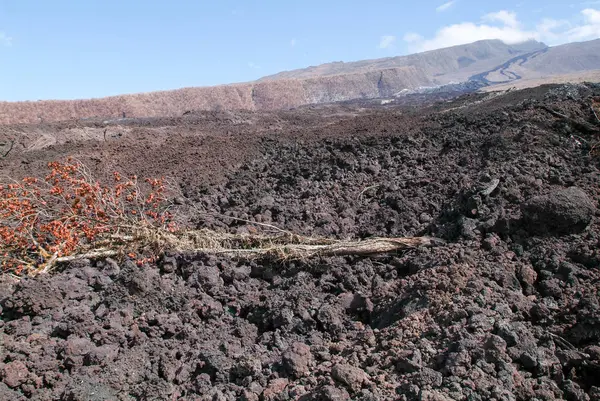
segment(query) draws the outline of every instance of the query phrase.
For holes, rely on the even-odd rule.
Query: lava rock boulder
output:
[[[530,199],[522,205],[523,222],[526,229],[532,233],[539,234],[569,234],[582,232],[589,225],[593,218],[596,211],[595,205],[586,193],[581,189],[577,187],[568,187],[570,188],[556,190],[545,195],[537,196]]]

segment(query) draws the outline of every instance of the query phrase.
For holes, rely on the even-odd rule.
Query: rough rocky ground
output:
[[[48,158],[71,153],[91,157],[106,151],[96,170],[115,167],[152,172],[162,167],[142,154],[159,155],[160,147],[175,159],[157,159],[179,176],[182,189],[196,208],[195,225],[241,233],[254,227],[226,216],[273,224],[303,234],[351,238],[375,236],[431,235],[447,242],[438,246],[371,258],[344,257],[282,262],[264,260],[249,262],[199,254],[167,254],[158,264],[139,267],[129,261],[82,261],[47,276],[14,282],[5,276],[0,287],[0,399],[13,400],[388,400],[600,400],[600,228],[597,209],[600,196],[600,159],[590,154],[591,144],[600,140],[599,125],[590,109],[591,98],[600,96],[600,87],[593,85],[545,87],[499,95],[472,95],[417,110],[404,106],[367,109],[309,108],[273,115],[281,129],[260,123],[236,127],[217,118],[185,117],[196,123],[169,120],[172,136],[160,136],[166,121],[135,122],[139,140],[116,143],[59,144],[50,149],[16,152],[0,162],[4,173],[13,175],[31,170]],[[178,145],[183,155],[201,151],[206,159],[197,165],[176,155]],[[545,106],[585,124],[573,124],[539,107]],[[125,143],[132,145],[109,159],[108,152]],[[217,127],[211,135],[202,132],[207,123]],[[253,137],[242,137],[243,128],[253,127]],[[202,145],[194,144],[204,135],[210,135]],[[267,116],[245,116],[260,122]],[[222,169],[211,164],[220,159]]]

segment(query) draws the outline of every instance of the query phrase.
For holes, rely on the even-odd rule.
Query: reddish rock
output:
[[[368,382],[368,376],[363,370],[347,364],[338,364],[333,367],[331,373],[333,378],[339,382],[345,385],[353,391],[359,391],[362,387],[363,383]]]
[[[23,362],[19,361],[14,361],[6,364],[3,368],[1,372],[2,377],[3,381],[7,386],[12,388],[16,388],[26,382],[29,372],[26,366]]]
[[[261,400],[266,401],[275,400],[278,395],[288,386],[290,380],[283,378],[279,378],[271,381],[268,386],[263,392],[261,396]]]
[[[295,377],[302,377],[307,373],[309,364],[312,359],[312,357],[309,346],[305,344],[296,342],[289,347],[283,355],[283,366],[289,374]]]
[[[525,265],[523,265],[520,269],[518,273],[518,278],[524,283],[528,285],[533,286],[535,283],[537,279],[537,274],[535,270],[529,266]]]

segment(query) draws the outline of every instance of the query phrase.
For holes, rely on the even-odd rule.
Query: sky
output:
[[[0,101],[90,98],[121,94],[251,81],[277,72],[337,61],[350,61],[402,55],[486,39],[501,39],[509,44],[534,39],[553,45],[600,38],[600,0],[518,0],[514,1],[446,0],[396,1],[318,0],[215,0],[0,0]]]

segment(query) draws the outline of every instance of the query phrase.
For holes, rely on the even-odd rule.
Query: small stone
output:
[[[277,378],[279,379],[274,379],[270,381],[267,387],[263,392],[261,398],[265,401],[269,401],[276,400],[286,388],[289,384],[289,380],[284,378]]]
[[[505,352],[507,348],[507,344],[505,340],[499,336],[495,335],[490,335],[487,340],[485,344],[485,348],[488,349],[500,352]]]
[[[108,344],[93,348],[88,354],[84,356],[84,364],[89,366],[90,365],[98,365],[107,364],[113,362],[117,358],[119,351],[119,346],[112,344]]]
[[[589,401],[590,398],[580,386],[576,383],[570,380],[566,380],[563,384],[562,389],[565,394],[567,401]]]
[[[534,233],[544,234],[549,232],[553,233],[562,234],[577,233],[583,231],[590,223],[595,213],[595,208],[594,204],[587,194],[581,189],[577,187],[569,187],[571,188],[557,190],[546,195],[534,197],[522,205],[522,211],[527,230]]]
[[[528,351],[521,353],[520,360],[521,364],[527,369],[531,369],[535,368],[538,364],[538,362],[537,358],[532,352]]]
[[[237,363],[234,367],[232,373],[236,376],[240,378],[244,378],[249,376],[254,377],[259,376],[262,370],[262,366],[260,360],[249,356],[243,356]]]
[[[500,241],[500,239],[496,236],[492,234],[488,234],[488,235],[483,241],[483,248],[488,251],[495,249],[498,245]]]
[[[365,167],[365,171],[373,175],[378,175],[381,170],[381,166],[378,164],[372,164]]]
[[[345,401],[350,400],[350,396],[346,390],[342,388],[338,388],[334,386],[329,385],[319,388],[306,394],[299,399],[301,401]]]
[[[594,345],[590,345],[592,346],[588,346],[585,350],[586,353],[589,354],[591,359],[593,360],[600,361],[600,346]]]
[[[434,370],[430,368],[424,367],[415,377],[417,386],[418,384],[420,388],[436,388],[441,386],[443,382],[443,377],[442,373]]]
[[[550,279],[540,282],[540,291],[542,295],[547,296],[553,297],[559,299],[561,298],[563,292],[560,286],[560,281],[557,279]]]
[[[409,350],[401,352],[399,356],[398,362],[396,363],[396,367],[400,373],[412,373],[418,371],[422,368],[422,357],[421,352],[417,349],[413,350]]]
[[[342,305],[347,312],[352,314],[357,315],[368,317],[372,313],[374,306],[370,298],[366,296],[359,293],[345,293],[340,295],[340,300]]]
[[[260,400],[259,395],[256,394],[247,390],[243,390],[241,398],[241,401],[258,401]]]
[[[257,202],[257,205],[265,209],[269,209],[273,207],[275,205],[275,201],[274,197],[270,196],[266,196],[262,198]]]
[[[353,366],[346,364],[338,364],[333,367],[331,373],[332,377],[339,382],[345,385],[354,392],[359,391],[362,387],[363,383],[368,382],[368,375],[362,370]]]
[[[224,283],[220,276],[220,272],[218,266],[199,266],[195,274],[196,283],[192,284],[200,288],[211,288],[218,287]]]
[[[105,274],[112,278],[119,276],[121,270],[119,264],[114,260],[110,258],[106,258],[104,267],[102,271]]]
[[[508,324],[505,323],[497,326],[497,333],[500,337],[506,341],[507,346],[511,347],[516,345],[519,341],[519,337],[517,333],[513,330],[511,328]]]
[[[425,213],[421,213],[419,217],[419,222],[424,224],[425,223],[430,223],[428,222],[432,221],[432,217],[430,214],[423,212]]]
[[[527,265],[522,265],[518,272],[518,277],[520,281],[527,285],[532,286],[534,285],[537,279],[537,274],[535,270],[529,266]]]
[[[474,239],[478,237],[480,233],[477,229],[477,220],[465,217],[462,217],[459,222],[459,226],[460,234],[464,237],[468,239]]]
[[[84,357],[86,360],[88,355],[96,348],[94,344],[89,340],[85,338],[73,338],[68,340],[67,340],[64,346],[63,353],[65,366],[69,368],[80,366],[84,364]]]
[[[321,394],[322,398],[319,400],[328,401],[345,401],[350,399],[350,395],[348,393],[345,389],[341,389],[333,386],[326,386],[322,389]]]
[[[5,365],[0,373],[2,377],[3,381],[8,387],[12,388],[16,388],[27,381],[27,379],[29,372],[26,366],[23,362],[19,361],[12,361]]]
[[[177,269],[177,260],[175,257],[169,256],[165,256],[162,260],[160,266],[162,272],[165,273],[172,273],[176,271]]]
[[[422,401],[451,401],[453,400],[442,393],[438,391],[432,390],[422,390],[419,395],[419,400]]]
[[[303,376],[309,371],[308,366],[312,359],[309,345],[297,342],[291,345],[283,354],[283,368],[291,375],[298,378]]]
[[[492,330],[495,323],[495,319],[487,316],[483,314],[476,314],[469,318],[468,323],[469,328],[473,330],[478,331],[488,332]]]
[[[592,386],[589,391],[589,396],[591,401],[600,401],[600,387],[594,386]]]
[[[551,318],[551,313],[548,307],[545,305],[541,303],[536,303],[538,304],[533,305],[530,311],[531,316],[534,321],[539,321],[541,322],[546,321]]]
[[[451,353],[449,354],[445,364],[445,369],[452,375],[461,377],[466,376],[471,367],[471,356],[468,351],[462,349],[462,351]]]

